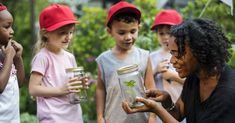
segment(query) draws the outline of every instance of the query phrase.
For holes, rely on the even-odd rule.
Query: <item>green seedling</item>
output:
[[[134,80],[130,80],[128,83],[128,81],[124,81],[125,86],[127,86],[133,88],[135,85],[135,81]]]

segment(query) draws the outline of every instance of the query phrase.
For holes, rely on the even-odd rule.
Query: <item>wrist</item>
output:
[[[97,116],[97,121],[103,121],[103,116]]]
[[[170,109],[174,104],[174,103],[171,98],[169,94],[170,93],[165,92],[167,96],[164,102],[162,102],[162,106],[166,109]]]
[[[22,60],[22,56],[19,56],[15,55],[13,60],[16,61]]]
[[[175,105],[172,101],[172,104],[168,107],[163,107],[169,112],[175,109]]]

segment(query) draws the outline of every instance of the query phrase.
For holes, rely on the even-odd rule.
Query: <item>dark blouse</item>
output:
[[[218,84],[215,89],[212,93],[206,100],[202,102],[200,101],[199,84],[199,80],[196,75],[192,75],[187,78],[184,85],[181,97],[184,103],[184,111],[187,123],[235,123],[235,73],[230,67],[226,65],[220,77]]]

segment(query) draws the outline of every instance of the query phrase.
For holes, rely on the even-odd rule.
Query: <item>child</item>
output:
[[[135,6],[129,3],[121,1],[110,8],[107,18],[106,23],[108,33],[115,39],[116,45],[111,49],[106,51],[99,56],[96,60],[98,64],[98,79],[96,93],[96,99],[97,121],[99,123],[142,123],[151,122],[155,122],[155,115],[151,114],[149,118],[145,113],[127,115],[121,107],[122,103],[122,99],[121,92],[118,82],[117,73],[117,69],[126,65],[135,64],[139,64],[139,70],[142,74],[144,79],[144,84],[147,89],[155,87],[154,82],[152,75],[152,71],[151,64],[149,60],[149,52],[139,48],[133,46],[135,42],[138,35],[139,25],[140,21],[141,13]]]
[[[52,4],[47,7],[41,12],[39,21],[40,25],[40,34],[41,40],[38,41],[36,45],[36,54],[32,61],[32,66],[30,79],[29,86],[29,93],[33,96],[37,97],[37,116],[40,123],[83,123],[82,112],[80,104],[70,104],[68,96],[71,93],[79,92],[81,86],[73,86],[82,82],[77,78],[73,78],[69,80],[66,76],[66,72],[65,69],[70,68],[77,67],[75,57],[70,53],[65,50],[68,46],[72,39],[73,33],[75,28],[75,24],[78,23],[73,13],[69,7],[64,5],[56,4]]]
[[[13,40],[12,40],[14,32],[12,28],[13,22],[13,20],[12,16],[9,12],[6,7],[0,3],[0,45],[1,49],[0,54],[0,122],[3,123],[20,123],[19,100],[19,88],[23,85],[25,77],[24,70],[24,68],[22,56],[23,49],[21,45],[17,42]]]
[[[150,56],[153,70],[154,80],[155,78],[155,83],[158,89],[162,90],[166,90],[171,96],[173,101],[176,102],[181,93],[182,88],[184,80],[179,77],[178,74],[170,63],[170,60],[171,56],[170,51],[168,48],[168,44],[170,36],[170,30],[171,26],[179,24],[182,22],[182,18],[180,14],[175,10],[174,10],[168,9],[170,10],[163,10],[161,11],[156,15],[154,23],[151,29],[152,30],[157,32],[157,34],[158,40],[161,46],[159,49],[151,53]]]

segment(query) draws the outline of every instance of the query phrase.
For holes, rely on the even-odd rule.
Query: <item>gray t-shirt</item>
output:
[[[149,52],[145,50],[135,47],[133,47],[133,51],[129,53],[127,57],[123,60],[121,60],[115,57],[112,52],[111,49],[104,52],[96,59],[97,62],[101,72],[101,79],[103,80],[105,87],[106,95],[105,108],[104,117],[106,122],[109,123],[146,123],[148,119],[148,117],[147,113],[142,113],[126,114],[122,108],[121,103],[122,105],[122,97],[120,87],[118,81],[117,69],[124,66],[133,64],[137,64],[139,67],[139,71],[141,74],[144,79],[144,77],[147,67],[147,63],[149,56]]]

